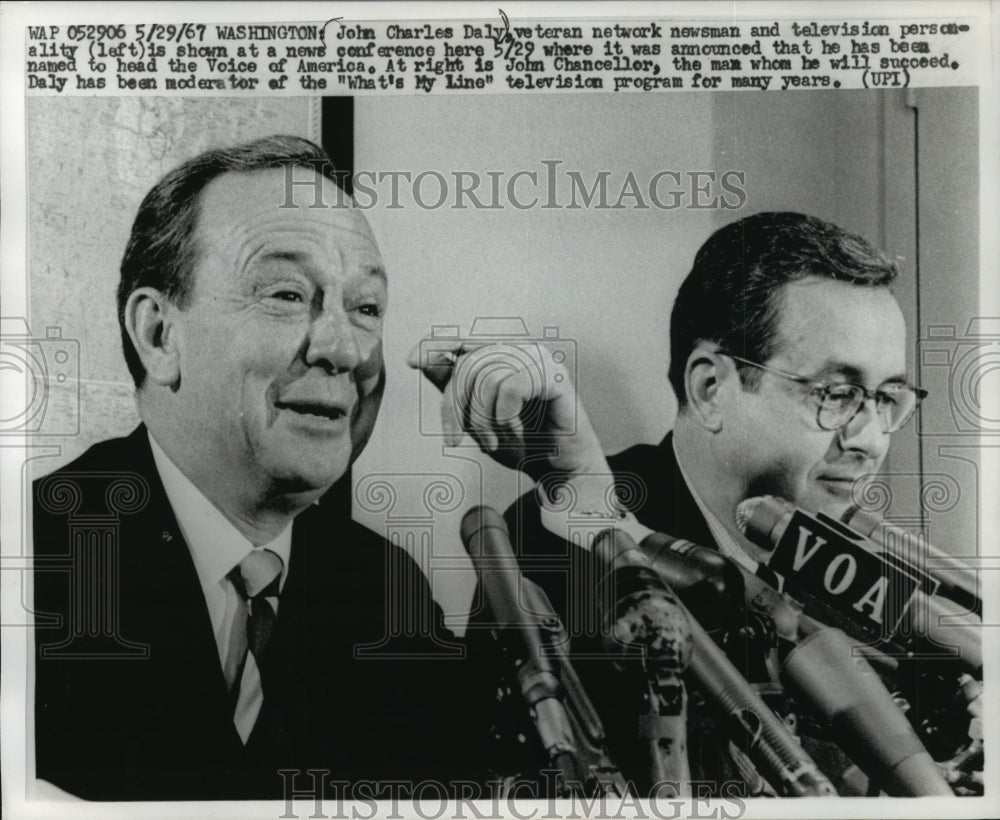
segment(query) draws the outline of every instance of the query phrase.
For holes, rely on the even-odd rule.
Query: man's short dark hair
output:
[[[899,273],[894,262],[862,237],[814,217],[792,212],[764,212],[741,219],[714,232],[698,251],[692,269],[680,287],[671,313],[669,378],[681,408],[686,404],[684,374],[688,358],[700,341],[715,341],[726,351],[754,362],[764,363],[774,355],[783,285],[812,275],[866,287],[888,287]],[[759,382],[760,370],[737,363],[742,385],[754,390]]]
[[[145,377],[145,370],[126,330],[124,321],[125,305],[134,290],[147,286],[158,289],[177,305],[184,307],[192,289],[192,276],[197,254],[194,239],[201,190],[218,177],[228,172],[244,172],[291,166],[308,167],[337,183],[336,172],[326,152],[311,141],[298,137],[278,135],[267,137],[241,145],[205,151],[166,174],[149,192],[140,205],[120,267],[121,276],[117,293],[118,315],[125,359],[136,386],[141,386]]]

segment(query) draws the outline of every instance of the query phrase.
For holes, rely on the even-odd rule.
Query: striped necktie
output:
[[[254,549],[227,576],[239,594],[240,606],[235,616],[224,670],[232,699],[234,724],[244,743],[248,740],[263,704],[265,679],[267,675],[267,646],[275,625],[278,594],[283,562],[277,554],[267,549]]]

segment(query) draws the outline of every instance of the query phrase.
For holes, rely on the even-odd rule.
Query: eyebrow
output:
[[[305,254],[293,251],[270,251],[261,255],[260,259],[267,261],[279,260],[280,261],[286,261],[298,264],[304,261]],[[362,270],[365,275],[380,279],[383,283],[387,283],[387,274],[384,267],[380,265],[365,265]]]
[[[825,375],[840,374],[852,383],[863,384],[864,372],[852,364],[835,360],[827,360],[816,372],[816,379],[821,380]],[[878,385],[893,383],[909,383],[905,373],[898,373],[881,380]]]
[[[262,254],[260,258],[267,261],[275,260],[288,261],[296,263],[300,261],[302,257],[299,253],[295,252],[281,251],[272,251]]]

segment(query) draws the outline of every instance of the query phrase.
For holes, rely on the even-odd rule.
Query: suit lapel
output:
[[[630,507],[640,522],[656,531],[714,548],[716,544],[708,525],[682,475],[674,452],[671,431],[656,447],[640,446],[611,457],[609,461],[626,498],[634,499]]]
[[[148,478],[150,492],[149,502],[141,514],[123,519],[121,528],[123,593],[130,604],[128,609],[151,646],[151,668],[156,671],[151,686],[162,693],[165,703],[175,704],[180,714],[184,712],[206,723],[201,729],[204,733],[212,728],[239,741],[229,715],[226,685],[204,596],[189,548],[181,533],[156,469],[145,428],[141,426],[130,438],[130,454],[134,455],[136,472]]]

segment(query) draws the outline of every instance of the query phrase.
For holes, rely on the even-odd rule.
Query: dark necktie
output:
[[[267,646],[275,625],[277,599],[283,563],[278,555],[268,549],[255,549],[229,573],[228,577],[239,594],[242,605],[234,620],[225,670],[232,698],[234,723],[245,744],[262,707],[264,694],[264,682],[267,676]]]

